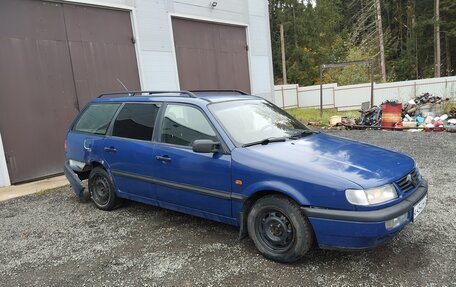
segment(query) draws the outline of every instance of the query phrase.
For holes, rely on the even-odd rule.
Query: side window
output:
[[[81,116],[76,124],[72,131],[81,132],[94,134],[105,135],[112,119],[117,110],[120,105],[119,103],[104,103],[102,104],[93,104],[88,107]]]
[[[133,139],[150,141],[152,138],[153,130],[155,122],[160,106],[156,104],[142,103],[126,103],[119,113],[114,123],[112,134],[114,136]]]
[[[188,146],[192,146],[194,140],[203,139],[208,139],[217,141],[217,136],[209,122],[199,109],[185,105],[175,105],[171,104],[166,106],[163,122],[163,129],[161,137],[161,142],[177,145]]]

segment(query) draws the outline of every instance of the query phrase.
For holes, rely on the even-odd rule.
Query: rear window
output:
[[[105,135],[109,127],[111,121],[113,117],[120,105],[119,103],[108,103],[106,104],[93,104],[88,107],[83,113],[80,117],[73,130],[73,131],[87,133],[102,135]]]
[[[158,104],[142,103],[126,103],[118,115],[113,126],[112,136],[134,139],[151,141],[155,122],[160,107]]]

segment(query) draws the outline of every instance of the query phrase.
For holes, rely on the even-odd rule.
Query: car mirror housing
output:
[[[203,139],[199,140],[196,140],[194,141],[192,146],[192,150],[197,153],[214,153],[219,151],[220,147],[220,142],[216,142],[211,140]]]

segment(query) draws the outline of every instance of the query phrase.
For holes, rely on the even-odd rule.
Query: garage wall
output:
[[[116,79],[121,79],[130,89],[140,89],[138,68],[132,36],[131,17],[129,12],[110,9],[32,0],[0,0],[0,131],[3,137],[3,149],[2,156],[6,157],[10,182],[17,183],[61,173],[64,159],[64,136],[70,122],[87,101],[103,92],[123,89]]]
[[[77,5],[70,5],[64,4],[65,23],[75,85],[79,108],[82,109],[93,97],[105,92],[123,90],[119,80],[131,90],[141,89],[139,80],[137,62],[131,24],[131,16],[129,12],[110,9],[103,9]]]
[[[273,81],[272,58],[269,23],[268,6],[267,1],[261,0],[218,0],[217,8],[211,9],[209,5],[210,0],[162,0],[158,1],[142,0],[79,0],[76,2],[83,2],[101,5],[112,5],[122,8],[131,8],[132,10],[137,43],[137,52],[142,88],[146,90],[166,90],[179,89],[179,81],[172,33],[171,16],[175,16],[242,25],[247,26],[247,39],[249,46],[249,65],[251,88],[251,92],[273,101],[272,93],[273,89]]]
[[[251,81],[253,93],[274,102],[273,91],[274,87],[273,76],[272,55],[271,44],[268,5],[268,1],[260,0],[248,0],[249,21],[250,49]]]
[[[9,176],[6,161],[6,159],[4,155],[3,143],[2,142],[1,133],[0,136],[0,187],[9,186],[10,184]]]
[[[211,22],[190,20],[186,18],[181,18],[173,17],[172,22],[175,50],[177,61],[179,80],[181,89],[190,90],[213,89],[238,89],[248,93],[251,91],[246,33],[246,28],[242,26],[229,25]]]
[[[141,88],[147,90],[171,90],[180,88],[175,49],[174,46],[171,16],[229,24],[246,27],[246,36],[249,47],[248,53],[251,93],[262,96],[272,101],[273,87],[272,55],[270,41],[268,9],[267,1],[261,0],[218,0],[218,5],[213,10],[209,5],[211,0],[67,0],[44,0],[48,5],[79,4],[117,9],[130,12],[135,44]],[[87,90],[89,95],[100,87],[90,87],[84,84],[90,75],[82,70],[88,67],[91,62],[87,57],[86,67],[72,67],[83,72],[74,75],[79,78],[75,90]],[[82,50],[80,54],[76,48],[65,53],[85,56],[89,55]],[[79,108],[86,99],[78,103],[71,103],[71,108]],[[28,22],[11,19],[6,23],[15,23]],[[4,136],[5,147],[10,146],[9,139]],[[73,112],[65,114],[65,121],[72,117]],[[56,29],[63,28],[64,24],[57,24]],[[68,91],[60,89],[65,95],[69,95]],[[52,83],[62,83],[49,78]],[[46,85],[54,90],[53,85]],[[127,78],[120,74],[119,78]],[[62,149],[61,144],[56,148]],[[28,87],[24,84],[23,89]],[[36,151],[31,151],[36,155]],[[1,150],[1,155],[5,154]],[[0,166],[2,161],[0,157]],[[2,26],[6,27],[10,24]],[[4,176],[4,172],[0,176]]]
[[[60,172],[63,159],[63,135],[68,124],[77,112],[76,99],[65,29],[64,13],[61,4],[28,0],[30,1],[1,0],[0,6],[0,130],[2,134],[4,150],[8,163],[8,169],[11,182],[19,182]]]

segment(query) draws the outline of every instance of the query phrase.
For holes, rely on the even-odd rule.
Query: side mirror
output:
[[[216,142],[211,140],[203,139],[199,140],[196,140],[194,141],[192,146],[192,150],[197,153],[214,153],[219,151],[220,147],[220,142]]]

